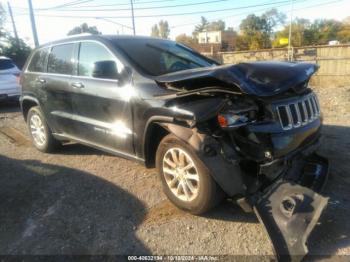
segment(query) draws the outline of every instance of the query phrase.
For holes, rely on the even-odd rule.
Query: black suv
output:
[[[200,214],[210,209],[226,197],[235,201],[246,211],[254,211],[267,229],[278,254],[306,254],[305,241],[327,203],[327,198],[318,194],[325,182],[328,171],[328,161],[314,152],[320,140],[320,107],[316,96],[308,86],[309,79],[317,69],[317,65],[306,63],[271,62],[242,63],[233,65],[221,65],[176,42],[146,37],[116,36],[78,36],[50,43],[37,48],[28,60],[21,78],[22,87],[21,106],[34,146],[41,151],[50,152],[65,141],[74,141],[143,163],[148,167],[157,167],[166,195],[177,206],[195,214]]]

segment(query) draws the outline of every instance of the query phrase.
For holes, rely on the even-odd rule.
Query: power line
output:
[[[209,22],[214,21],[218,19],[224,19],[233,17],[238,16],[244,15],[252,13],[252,11],[248,11],[246,12],[240,13],[233,15],[222,17],[222,16],[215,18],[209,19]],[[174,28],[186,26],[190,25],[194,25],[200,23],[200,21],[198,20],[195,22],[188,23],[176,25],[170,27],[171,29]],[[254,14],[256,12],[264,11],[269,9],[272,7],[267,7],[269,8],[257,9],[259,10],[254,10]],[[282,7],[288,5],[289,5],[289,0],[288,3],[283,4],[281,5],[275,6],[272,8],[277,8]],[[304,2],[308,0],[296,0],[294,1],[299,1]]]
[[[271,2],[253,5],[244,6],[238,7],[221,9],[211,10],[207,10],[191,12],[181,13],[160,14],[158,15],[139,15],[134,17],[137,18],[148,18],[161,17],[168,16],[166,17],[173,16],[182,16],[187,15],[200,14],[218,12],[223,12],[228,11],[245,9],[257,7],[262,6],[272,5],[276,4],[285,3],[289,2],[291,0],[283,0],[285,1]],[[132,17],[130,16],[79,16],[59,15],[43,14],[39,14],[36,16],[55,17],[60,17],[81,18],[95,18],[99,17],[108,18],[129,19]]]
[[[102,7],[119,6],[128,6],[131,4],[127,3],[121,3],[119,4],[112,4],[94,5],[89,5],[85,6],[73,7],[71,8],[87,8]],[[150,1],[138,2],[134,2],[134,5],[140,5],[152,3],[160,3],[169,2],[180,1],[178,0],[156,0],[154,1]]]
[[[63,8],[68,6],[69,7],[84,3],[91,2],[95,0],[74,0],[76,1],[72,1],[67,3],[52,7],[44,8],[39,8],[34,10],[48,10],[52,9]]]
[[[133,27],[128,26],[114,21],[107,18],[104,18],[100,17],[95,19],[101,20],[115,24],[119,25],[119,26],[127,28],[133,30]]]
[[[206,4],[210,4],[220,2],[224,2],[229,1],[231,0],[211,0],[213,1],[208,1],[195,3],[185,4],[171,5],[165,6],[145,7],[138,7],[140,8],[135,7],[132,9],[136,10],[144,10],[157,9],[172,8],[179,7],[194,6]],[[81,9],[65,9],[55,10],[57,11],[68,12],[94,11],[92,12],[99,11],[130,11],[131,9],[129,8],[121,8],[114,9],[116,8],[108,9],[83,9],[79,8]]]
[[[323,2],[319,3],[315,5],[307,6],[302,8],[296,9],[293,10],[295,11],[302,10],[315,7],[322,6],[330,4],[345,1],[343,0],[335,0],[337,1]],[[209,23],[211,21],[214,21],[218,19],[225,19],[243,15],[249,14],[252,12],[250,11],[246,12],[233,15],[223,17],[219,17],[211,19],[209,19]],[[197,22],[182,24],[177,25],[169,27],[171,28],[171,29],[185,26],[198,24],[201,21],[197,21]],[[273,7],[276,8],[277,8],[289,5],[290,4],[289,0],[288,3]],[[258,12],[267,10],[270,8],[264,8],[262,9],[256,10],[253,12]],[[301,0],[301,1],[296,4],[307,1],[308,0]],[[297,2],[299,0],[294,0],[294,2]]]

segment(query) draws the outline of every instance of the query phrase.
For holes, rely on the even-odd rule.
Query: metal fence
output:
[[[320,66],[320,69],[312,79],[311,84],[330,87],[346,86],[350,86],[350,45],[328,45],[326,46],[312,46],[293,48],[292,53],[292,61],[296,61],[316,63]],[[253,61],[275,60],[282,61],[288,60],[288,48],[279,48],[277,49],[273,49],[254,51],[223,52],[211,55],[225,64]]]

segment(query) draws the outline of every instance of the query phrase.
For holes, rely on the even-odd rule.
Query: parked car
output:
[[[0,56],[0,101],[9,100],[19,101],[18,100],[20,95],[20,91],[19,78],[21,72],[11,59],[3,56]]]
[[[20,101],[22,109],[34,145],[39,151],[50,152],[64,141],[74,141],[142,163],[148,167],[156,166],[166,195],[177,206],[194,214],[202,214],[218,204],[225,197],[233,199],[246,211],[254,211],[267,230],[278,255],[303,255],[307,253],[305,242],[327,203],[327,199],[319,193],[325,182],[328,171],[328,161],[314,152],[320,142],[321,112],[317,97],[308,84],[310,78],[317,69],[317,65],[305,63],[271,62],[241,63],[233,65],[221,65],[176,42],[146,37],[112,36],[78,36],[50,43],[37,48],[27,60],[22,78],[23,90]]]

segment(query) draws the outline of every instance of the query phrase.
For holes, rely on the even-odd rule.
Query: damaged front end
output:
[[[229,197],[236,199],[238,204],[246,211],[254,211],[260,221],[264,225],[273,244],[277,257],[292,260],[303,257],[308,251],[306,244],[307,238],[317,222],[328,200],[320,194],[328,175],[328,160],[314,153],[320,142],[321,115],[317,96],[308,87],[308,82],[311,76],[317,69],[317,65],[275,62],[269,63],[259,62],[192,70],[164,75],[156,79],[159,85],[174,92],[157,96],[157,99],[163,99],[167,108],[171,111],[174,123],[162,123],[163,127],[191,145],[211,172],[212,176]]]

